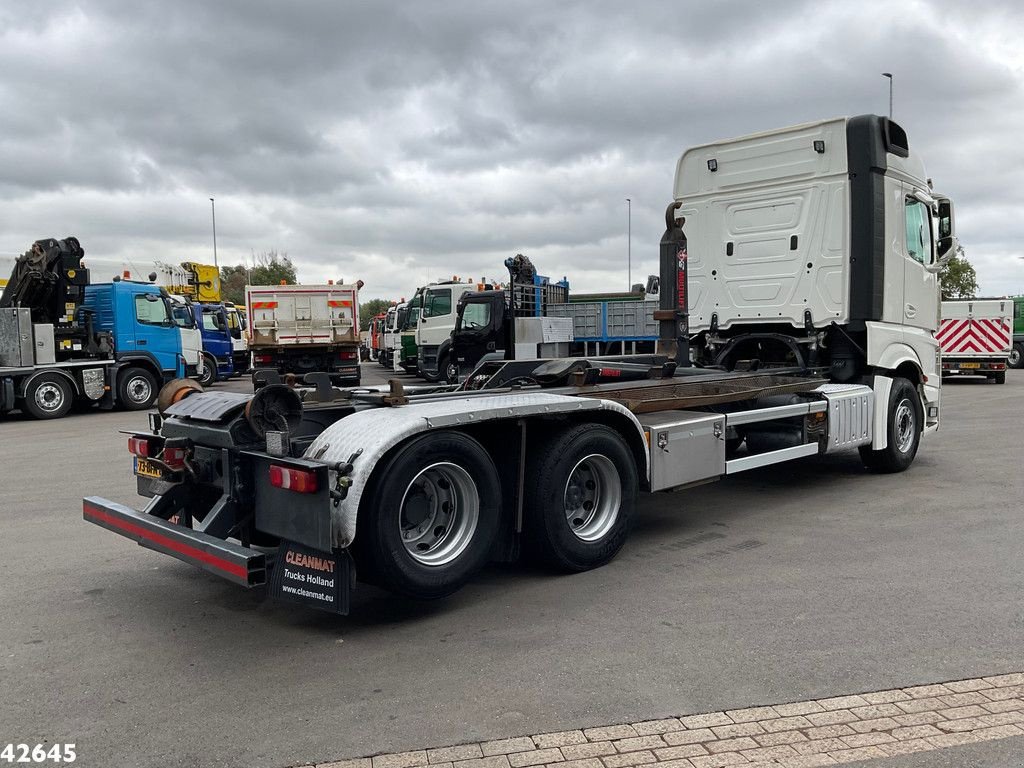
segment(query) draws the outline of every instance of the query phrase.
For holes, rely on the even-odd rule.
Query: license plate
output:
[[[135,474],[140,476],[158,479],[162,479],[163,475],[162,470],[146,459],[136,457],[134,470]]]
[[[959,367],[962,369],[978,369],[981,367],[980,363],[961,363]]]

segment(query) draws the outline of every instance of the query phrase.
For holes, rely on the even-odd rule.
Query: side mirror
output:
[[[936,257],[934,264],[929,266],[929,271],[937,272],[954,257],[959,247],[959,242],[955,232],[955,220],[952,200],[948,198],[936,197],[937,226]]]

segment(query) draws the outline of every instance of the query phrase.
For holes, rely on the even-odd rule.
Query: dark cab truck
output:
[[[160,391],[160,415],[128,439],[140,495],[149,499],[142,511],[92,495],[84,499],[84,519],[245,587],[268,585],[272,596],[343,614],[357,578],[414,598],[438,598],[459,589],[490,560],[510,561],[528,549],[560,570],[578,573],[610,561],[625,543],[639,493],[678,489],[803,457],[857,449],[864,464],[875,472],[900,472],[912,465],[922,437],[938,429],[940,380],[934,336],[939,291],[933,276],[956,249],[951,201],[932,196],[922,167],[898,126],[882,117],[868,116],[809,124],[692,149],[681,159],[661,249],[658,353],[618,359],[488,360],[461,384],[385,390],[335,389],[326,375],[307,377],[299,389],[269,382],[254,395],[203,391],[193,382],[173,382]],[[814,290],[816,281],[792,281],[796,291],[768,323],[747,307],[727,308],[715,293],[741,270],[748,285],[778,286],[780,254],[790,254],[790,237],[770,215],[801,194],[835,209],[837,231],[857,231],[858,260],[832,254],[847,294],[824,297],[839,308],[821,317],[800,290]],[[709,243],[728,222],[713,196],[739,194],[733,160],[760,194],[764,225],[778,242],[779,253],[766,251],[759,232],[742,233],[761,250],[738,262],[726,259],[726,248],[710,247],[692,267],[683,221]],[[882,317],[885,301],[903,302],[909,285],[931,330]],[[905,198],[879,194],[874,205],[844,207],[845,193],[870,195],[890,182],[913,187]],[[704,316],[689,303],[692,281],[703,281]],[[805,251],[791,259],[795,278],[806,271]],[[863,188],[847,164],[870,169]],[[881,295],[860,295],[880,274]],[[692,364],[712,354],[721,362],[712,368]],[[768,298],[765,290],[748,291],[752,302]],[[876,237],[875,230],[899,232],[899,238]],[[757,273],[758,257],[772,268]],[[898,281],[897,296],[883,295]]]

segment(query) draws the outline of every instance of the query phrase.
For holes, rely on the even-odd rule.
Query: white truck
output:
[[[186,367],[186,375],[199,379],[203,377],[205,364],[202,352],[203,348],[201,331],[198,326],[191,304],[191,299],[185,296],[170,294],[172,316],[180,331],[182,352]]]
[[[608,563],[625,543],[639,493],[679,489],[790,460],[858,448],[863,463],[877,472],[900,472],[911,466],[923,435],[938,428],[940,416],[936,272],[955,249],[952,203],[933,192],[900,127],[883,117],[864,116],[819,122],[694,148],[681,157],[660,251],[659,353],[654,356],[485,362],[461,385],[373,391],[266,386],[252,397],[166,386],[161,414],[128,441],[137,460],[139,493],[151,499],[142,512],[95,496],[83,499],[85,520],[246,587],[269,583],[271,596],[343,614],[356,578],[416,598],[439,598],[462,587],[490,560],[512,560],[528,549],[563,571],[581,571]]]
[[[459,369],[451,348],[451,336],[456,324],[458,303],[464,294],[480,290],[482,286],[477,284],[453,280],[434,282],[424,289],[423,304],[416,330],[418,375],[430,382],[442,381],[452,383],[458,381]]]
[[[247,338],[248,332],[248,325],[245,311],[231,302],[223,302],[225,308],[229,332],[232,338],[233,350],[233,365],[235,375],[241,375],[247,372],[251,366],[251,361]]]
[[[321,372],[328,374],[334,383],[358,387],[360,381],[358,299],[359,283],[353,284],[246,286],[246,313],[249,324],[248,346],[252,354],[252,364],[255,371],[271,369],[280,376],[293,375],[300,379],[307,374]]]
[[[998,384],[1005,383],[1006,371],[1013,346],[1012,335],[1014,302],[1011,298],[993,299],[949,300],[941,302],[941,321],[936,336],[941,348],[942,376],[962,374],[982,375]]]
[[[400,360],[401,348],[401,331],[409,311],[409,303],[403,301],[390,307],[386,313],[384,323],[383,344],[378,361],[385,368],[390,371],[401,372]]]

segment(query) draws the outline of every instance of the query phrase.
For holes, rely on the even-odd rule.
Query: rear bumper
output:
[[[969,358],[943,357],[941,363],[943,375],[958,373],[988,373],[1005,371],[1007,367],[1008,356],[1007,357]]]
[[[166,521],[160,518],[99,497],[88,497],[83,500],[83,518],[88,521],[135,541],[140,545],[171,556],[245,587],[255,587],[266,583],[267,568],[266,557],[262,552]]]

